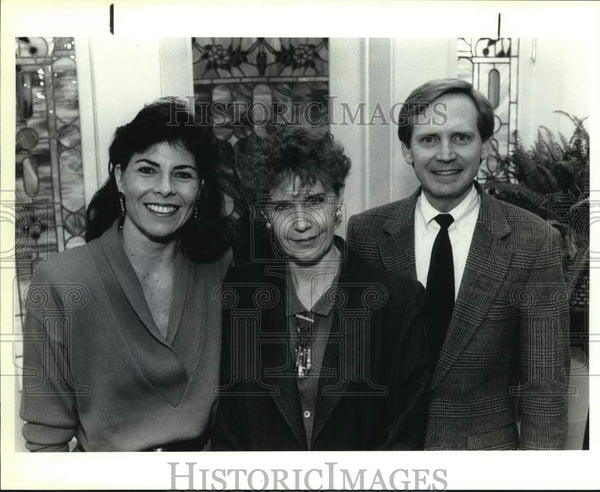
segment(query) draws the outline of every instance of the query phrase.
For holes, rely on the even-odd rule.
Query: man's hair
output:
[[[398,136],[401,142],[410,147],[412,132],[417,117],[421,114],[436,100],[445,94],[463,94],[469,97],[475,105],[477,112],[477,124],[481,140],[485,142],[492,136],[494,128],[494,113],[490,102],[478,91],[474,89],[472,84],[460,79],[438,79],[429,81],[413,90],[404,103],[400,112],[398,122]]]

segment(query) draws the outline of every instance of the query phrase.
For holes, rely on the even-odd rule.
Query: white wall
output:
[[[538,126],[543,125],[555,133],[560,131],[568,138],[573,130],[573,126],[565,116],[554,113],[555,109],[565,111],[581,118],[586,117],[590,114],[590,78],[591,50],[584,39],[520,39],[518,130],[525,144],[530,145],[536,139]]]
[[[77,39],[77,53],[84,175],[86,204],[90,201],[94,191],[108,178],[108,150],[117,127],[130,121],[144,105],[160,97],[172,95],[182,96],[193,95],[193,88],[190,38],[139,39],[106,37],[108,38]]]
[[[331,120],[341,124],[331,124],[330,129],[336,140],[343,144],[346,153],[352,161],[352,167],[346,183],[344,198],[344,220],[367,207],[367,196],[363,193],[362,185],[368,177],[367,169],[368,155],[366,129],[359,125],[343,125],[343,107],[341,103],[346,103],[351,108],[356,108],[366,100],[367,80],[365,69],[367,64],[368,48],[365,40],[357,38],[349,39],[332,38],[329,45],[329,57],[330,79],[329,84],[330,96],[338,98],[333,100]]]
[[[408,196],[416,189],[418,183],[410,166],[405,163],[401,155],[396,123],[399,107],[390,115],[391,108],[397,103],[402,103],[413,89],[430,79],[456,76],[456,41],[446,39],[351,39],[331,38],[330,43],[330,94],[335,97],[332,120],[331,131],[336,139],[342,143],[353,164],[351,173],[347,181],[345,195],[346,217],[366,209]],[[343,102],[355,113],[360,103],[365,104],[364,121],[353,125],[343,124]],[[378,113],[380,107],[383,111]]]

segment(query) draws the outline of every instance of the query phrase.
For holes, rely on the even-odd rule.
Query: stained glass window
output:
[[[251,134],[264,135],[265,126],[272,123],[294,123],[318,126],[326,123],[328,84],[328,39],[322,38],[193,38],[193,57],[194,91],[197,102],[208,105],[216,103],[223,111],[212,111],[215,134],[219,140],[228,142],[232,145]]]
[[[474,87],[488,98],[494,108],[496,122],[493,135],[490,141],[495,152],[487,159],[487,167],[489,171],[494,172],[497,166],[497,160],[493,154],[504,156],[508,155],[512,148],[511,136],[513,131],[517,129],[518,81],[518,70],[519,40],[508,38],[481,38],[477,39],[459,38],[457,44],[457,71],[458,77],[472,83]]]
[[[31,37],[16,38],[16,168],[15,185],[16,195],[15,214],[16,218],[15,229],[17,280],[15,295],[16,331],[20,333],[24,294],[36,264],[45,259],[49,253],[61,251],[84,243],[85,211],[77,81],[75,42],[72,37],[53,38]]]
[[[228,197],[228,208],[234,218],[243,217],[248,211],[240,193],[236,169],[236,156],[243,152],[244,142],[248,137],[259,138],[265,136],[268,125],[277,124],[293,124],[307,126],[319,131],[328,129],[328,38],[192,38],[194,90],[197,121],[208,121],[212,126],[220,148],[220,181]],[[243,259],[247,256],[242,252],[238,259]],[[238,252],[245,248],[238,243]]]

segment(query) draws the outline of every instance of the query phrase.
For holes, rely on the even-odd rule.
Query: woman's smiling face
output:
[[[124,228],[134,228],[151,240],[163,242],[173,237],[191,216],[198,197],[200,180],[193,154],[181,145],[162,142],[150,147],[144,151],[134,153],[126,166],[115,165],[115,175],[118,189],[125,196],[126,212]]]
[[[311,185],[302,185],[298,177],[284,179],[278,186],[271,190],[271,195],[273,199],[271,217],[273,232],[279,246],[289,259],[296,264],[310,264],[318,262],[326,256],[333,244],[334,232],[336,225],[335,212],[339,205],[339,197],[331,190],[327,190],[318,179]]]

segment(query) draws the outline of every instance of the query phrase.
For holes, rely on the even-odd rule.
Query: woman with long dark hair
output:
[[[218,384],[221,313],[212,301],[213,288],[223,279],[230,262],[226,226],[222,213],[222,200],[214,178],[217,154],[210,127],[197,126],[185,103],[168,97],[144,107],[131,122],[117,129],[110,151],[109,180],[94,196],[87,213],[86,245],[57,255],[40,265],[28,291],[25,326],[24,369],[21,416],[26,422],[23,429],[27,448],[33,451],[67,451],[69,447],[87,451],[187,450],[204,448],[210,437],[211,423],[216,401],[212,388]]]

